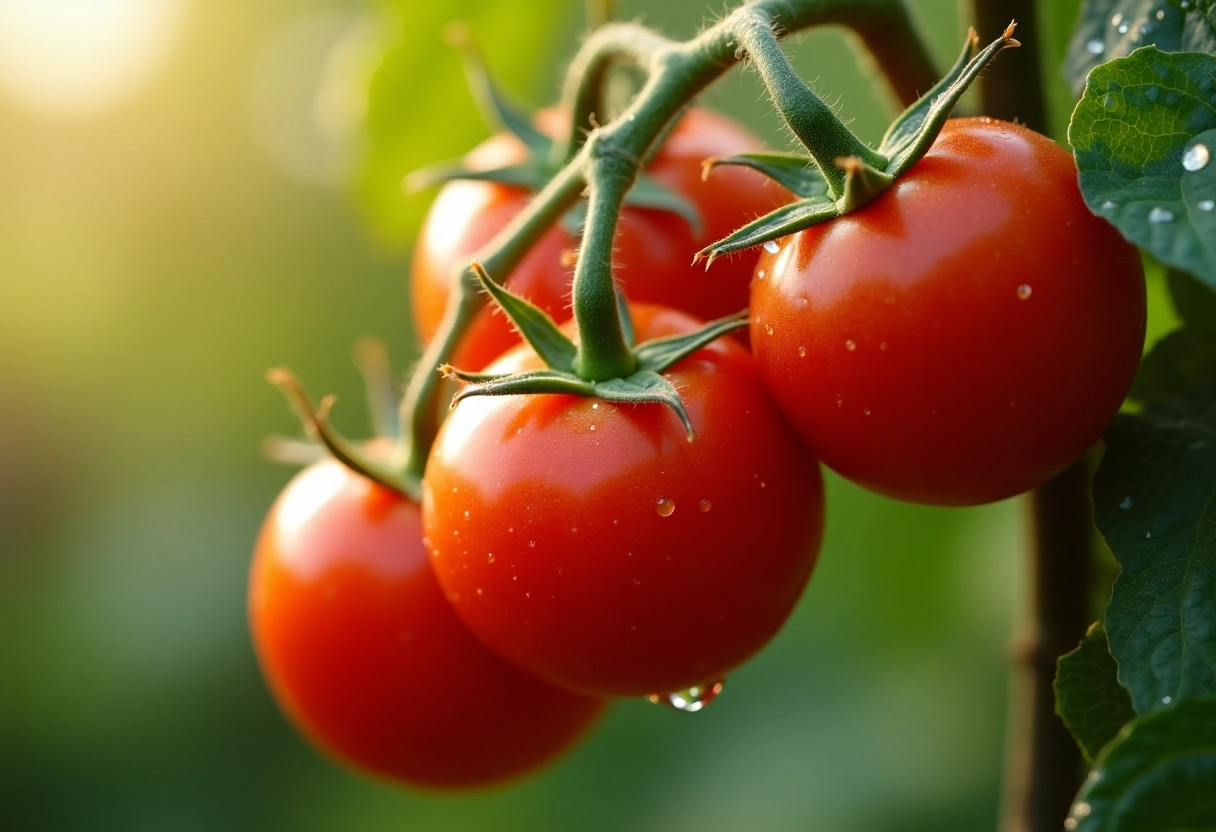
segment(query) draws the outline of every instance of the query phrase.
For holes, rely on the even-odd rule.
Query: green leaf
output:
[[[501,308],[524,339],[550,368],[568,372],[573,366],[576,348],[546,312],[520,296],[516,295],[494,280],[476,260],[470,265],[483,288]]]
[[[470,383],[455,394],[452,401],[452,406],[469,397],[490,395],[569,394],[583,396],[596,396],[595,385],[570,373],[548,369],[533,370],[514,374],[492,375],[477,373],[468,373],[446,366],[443,371],[448,375]]]
[[[1164,52],[1199,52],[1211,54],[1216,51],[1216,8],[1211,0],[1088,0],[1081,10],[1068,47],[1063,73],[1077,95],[1083,90],[1086,77],[1093,68],[1107,61],[1126,56],[1139,47],[1153,45]]]
[[[639,369],[655,372],[661,372],[720,337],[747,325],[747,312],[745,310],[734,315],[721,318],[709,323],[695,331],[651,340],[637,347],[634,351],[639,363]]]
[[[1164,397],[1178,395],[1216,379],[1216,292],[1184,273],[1171,269],[1168,278],[1174,306],[1185,324],[1159,341],[1141,363],[1130,396],[1137,401],[1150,402]]]
[[[1204,698],[1181,703],[1134,720],[1113,744],[1104,751],[1076,800],[1065,828],[1079,832],[1211,832],[1216,829],[1216,699]]]
[[[1121,568],[1104,621],[1111,650],[1119,665],[1119,681],[1129,690],[1136,711],[1141,714],[1188,697],[1216,694],[1216,384],[1209,384],[1182,397],[1155,402],[1140,415],[1119,415],[1106,436],[1106,452],[1094,480],[1095,520]]]
[[[1056,711],[1076,740],[1087,761],[1092,763],[1099,753],[1135,715],[1129,695],[1118,683],[1116,662],[1110,653],[1105,632],[1100,624],[1093,624],[1076,649],[1059,658],[1053,687],[1056,698]]]
[[[822,174],[811,158],[803,154],[776,152],[755,152],[710,158],[703,163],[704,176],[709,176],[717,166],[742,166],[758,171],[771,179],[801,199],[828,200],[828,185]]]
[[[414,171],[405,178],[404,185],[408,191],[413,192],[455,180],[469,180],[490,181],[536,191],[541,189],[552,177],[552,172],[541,164],[534,162],[489,169],[475,169],[468,167],[461,159],[429,165]]]
[[[1094,69],[1087,79],[1084,95],[1074,111],[1068,134],[1080,173],[1080,188],[1089,208],[1115,225],[1128,240],[1146,249],[1164,263],[1188,271],[1216,287],[1216,162],[1209,161],[1216,156],[1216,56],[1191,53],[1164,53],[1150,46]]]

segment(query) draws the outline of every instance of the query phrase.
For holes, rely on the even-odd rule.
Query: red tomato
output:
[[[803,449],[766,392],[749,353],[732,339],[721,339],[680,362],[665,374],[679,389],[697,432],[691,443],[676,415],[663,405],[623,405],[569,395],[474,396],[459,403],[442,428],[431,455],[423,487],[424,527],[437,575],[455,609],[484,642],[512,662],[556,684],[588,693],[629,696],[676,691],[715,681],[755,653],[777,632],[798,600],[816,560],[823,520],[822,482],[817,462]],[[654,307],[636,307],[635,320],[640,339],[684,332],[699,324],[681,312]],[[519,348],[490,365],[496,372],[521,370],[538,364],[530,350]]]
[[[626,207],[618,225],[614,273],[630,299],[671,306],[708,320],[737,312],[747,307],[747,288],[757,256],[749,253],[723,258],[707,273],[702,265],[691,265],[694,253],[789,198],[755,171],[724,166],[703,182],[701,162],[709,157],[759,149],[761,142],[741,126],[708,110],[692,109],[681,119],[645,172],[696,206],[702,215],[703,231],[695,236],[685,220],[667,211]],[[414,321],[420,338],[428,341],[438,329],[450,290],[453,270],[468,264],[469,257],[491,239],[527,202],[531,194],[520,188],[482,181],[454,181],[440,189],[421,230],[413,256],[412,291]],[[511,274],[506,284],[563,322],[572,316],[568,308],[572,270],[565,255],[579,244],[558,225],[546,232]],[[520,340],[503,315],[487,307],[477,318],[451,364],[466,369],[478,370]],[[468,161],[477,168],[489,168],[521,162],[526,151],[514,136],[498,134],[472,151]],[[555,135],[561,118],[554,110],[543,111],[540,126]]]
[[[1038,486],[1080,457],[1099,437],[1126,397],[1142,351],[1146,311],[1143,274],[1138,251],[1084,207],[1071,155],[1045,137],[1019,126],[987,119],[950,120],[929,153],[881,197],[855,213],[781,240],[778,253],[761,256],[751,290],[751,341],[768,386],[809,447],[832,469],[868,488],[900,499],[942,505],[970,505],[1001,499]]]
[[[258,541],[251,575],[249,605],[252,632],[261,666],[274,695],[294,724],[317,745],[363,770],[406,783],[432,787],[473,787],[520,775],[537,768],[573,744],[599,714],[604,702],[561,690],[517,671],[482,646],[452,612],[435,580],[421,542],[419,507],[330,460],[311,466],[294,479],[271,510]]]

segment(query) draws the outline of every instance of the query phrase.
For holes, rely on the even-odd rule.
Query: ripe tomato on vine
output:
[[[1139,364],[1145,329],[1145,287],[1139,252],[1084,206],[1071,155],[1046,137],[1014,124],[980,118],[949,121],[928,153],[879,197],[861,209],[772,244],[758,263],[751,295],[751,343],[767,384],[806,443],[830,468],[868,488],[900,499],[944,505],[968,505],[993,501],[1037,487],[1081,456],[1100,436],[1123,402]]]

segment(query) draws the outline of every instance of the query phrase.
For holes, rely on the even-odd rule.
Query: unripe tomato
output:
[[[709,272],[691,261],[697,250],[789,199],[787,194],[752,170],[725,166],[703,181],[701,162],[709,157],[760,149],[760,141],[740,125],[711,111],[693,108],[683,116],[644,171],[698,208],[703,225],[696,235],[684,219],[672,212],[627,206],[619,219],[614,274],[631,300],[666,305],[708,320],[744,310],[756,254],[749,252],[721,259]],[[438,193],[419,234],[413,258],[411,280],[414,321],[421,340],[429,340],[437,330],[451,289],[452,271],[467,265],[471,255],[484,245],[520,211],[531,196],[525,189],[491,182],[460,180],[446,184]],[[579,243],[558,224],[542,236],[505,282],[561,322],[569,319],[570,285],[573,269],[569,256]],[[451,364],[475,371],[521,340],[504,316],[488,306],[475,320]],[[476,168],[491,168],[523,162],[526,149],[514,136],[499,133],[471,152],[468,162]],[[555,135],[563,118],[555,110],[542,111],[539,126]]]
[[[856,212],[782,240],[758,262],[751,294],[751,344],[769,387],[805,442],[827,466],[868,488],[903,500],[944,505],[972,505],[997,500],[1037,487],[1080,457],[1101,435],[1126,396],[1139,363],[1145,332],[1145,289],[1139,253],[1083,203],[1071,155],[1047,138],[1021,126],[982,118],[950,120],[927,155],[880,197]]]
[[[445,788],[478,786],[518,776],[538,768],[575,743],[602,710],[603,700],[564,691],[518,671],[482,646],[454,614],[442,594],[422,546],[419,506],[329,460],[305,469],[287,487],[267,517],[254,555],[249,592],[250,622],[260,664],[276,700],[299,730],[323,749],[361,769],[406,784]]]
[[[679,362],[663,374],[679,389],[697,434],[691,442],[673,411],[660,404],[626,405],[564,394],[469,397],[460,402],[442,427],[429,460],[423,487],[424,526],[433,566],[454,609],[487,645],[515,664],[555,684],[592,694],[632,696],[676,691],[711,684],[755,653],[779,630],[800,596],[817,557],[823,522],[823,490],[818,463],[804,450],[765,390],[750,354],[732,338],[721,338]],[[676,310],[637,306],[633,312],[639,340],[690,331],[700,323]],[[490,365],[493,372],[521,371],[538,365],[532,350],[518,347]]]

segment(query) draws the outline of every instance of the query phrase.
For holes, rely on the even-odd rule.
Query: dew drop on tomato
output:
[[[713,682],[695,686],[684,690],[666,693],[658,693],[647,696],[647,701],[678,711],[686,713],[696,713],[703,709],[713,701],[722,691],[724,684],[724,679]]]

